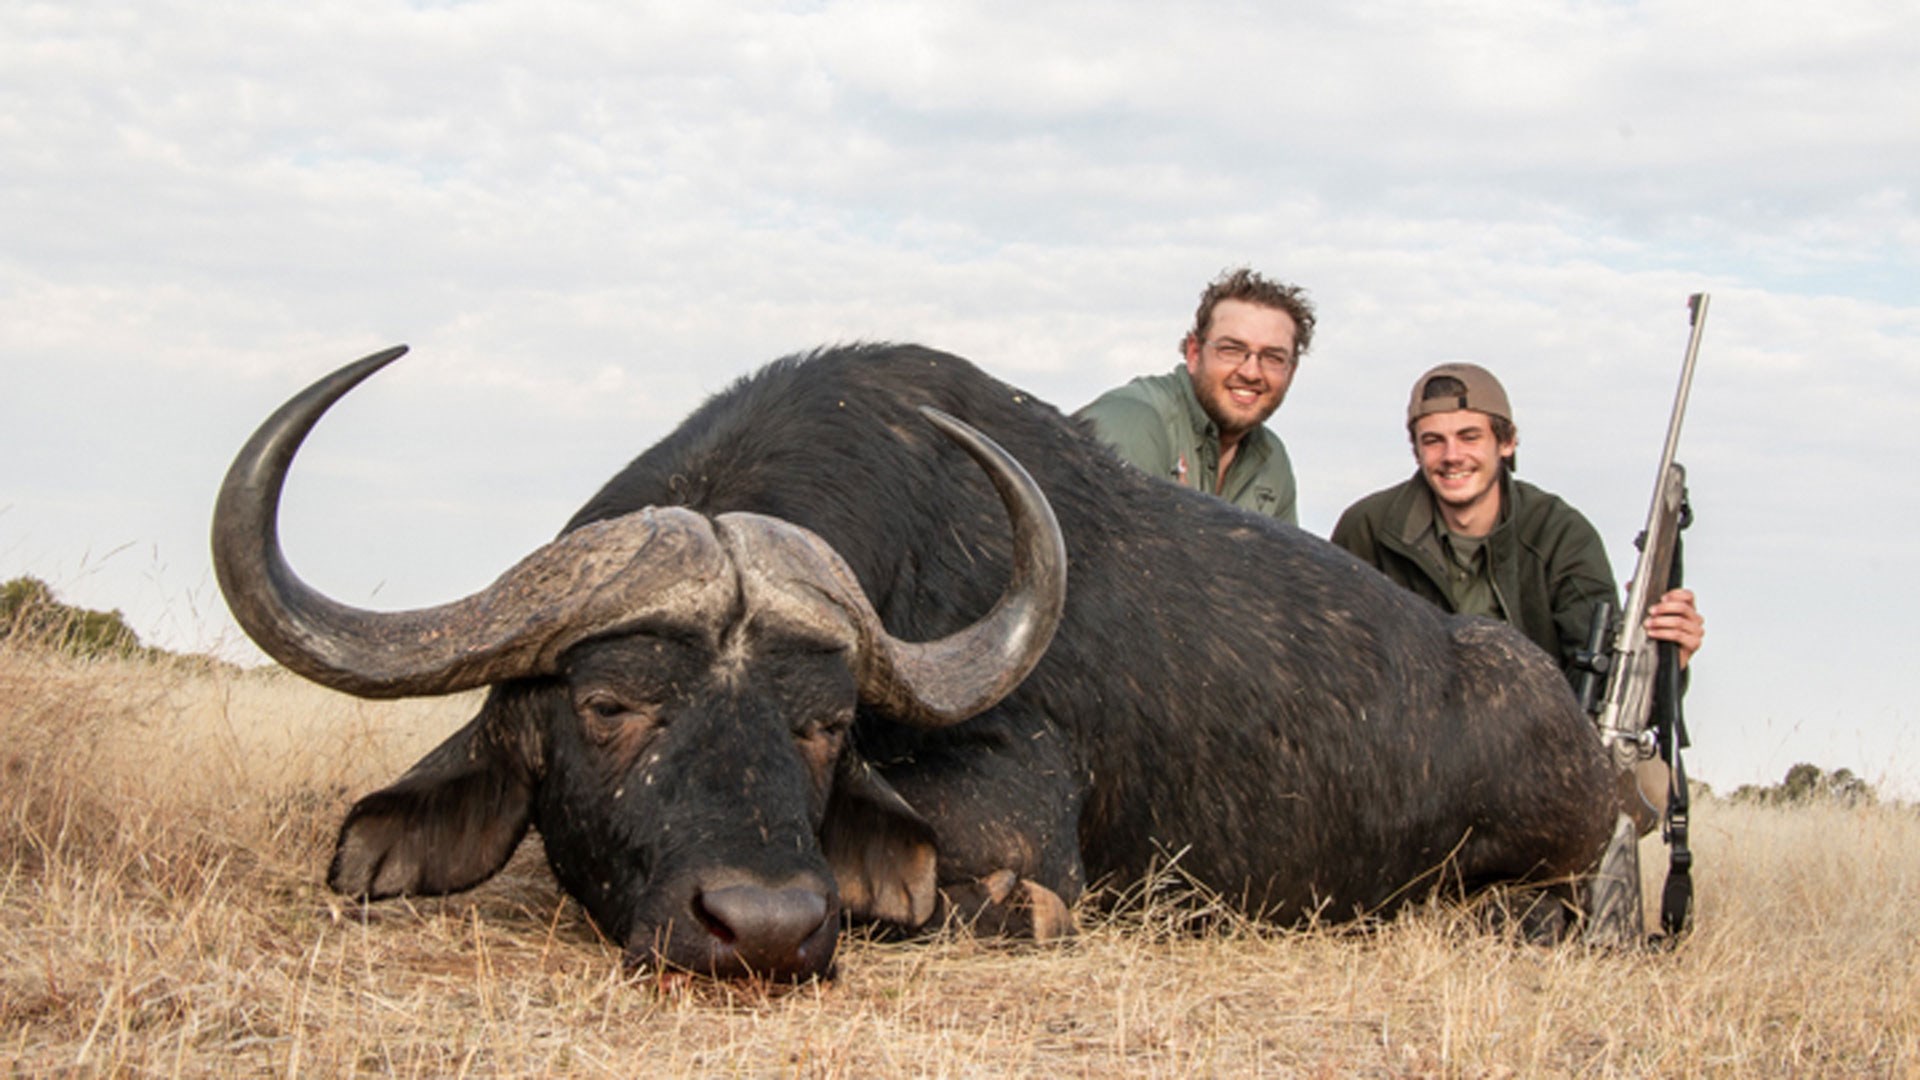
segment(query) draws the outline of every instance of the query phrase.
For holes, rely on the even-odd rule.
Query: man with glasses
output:
[[[1202,294],[1194,325],[1180,345],[1184,363],[1167,374],[1139,377],[1098,397],[1075,414],[1092,422],[1095,432],[1129,462],[1151,474],[1217,496],[1243,508],[1297,525],[1297,492],[1290,459],[1280,438],[1264,426],[1267,419],[1279,408],[1311,339],[1316,316],[1302,288],[1268,280],[1248,268],[1222,273]]]

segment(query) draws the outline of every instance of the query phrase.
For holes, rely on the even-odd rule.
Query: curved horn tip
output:
[[[950,432],[956,427],[965,431],[974,431],[971,427],[945,411],[934,406],[928,405],[917,406],[918,411],[938,428]]]
[[[951,439],[962,446],[970,449],[977,458],[982,451],[992,457],[1005,457],[1011,461],[1010,456],[987,436],[976,428],[945,411],[930,405],[922,405],[917,409],[927,420]]]
[[[407,354],[410,350],[409,345],[402,343],[369,354],[355,363],[369,365],[375,368],[381,367]]]

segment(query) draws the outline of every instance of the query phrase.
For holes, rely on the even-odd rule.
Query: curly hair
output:
[[[1194,327],[1180,344],[1183,353],[1188,341],[1206,342],[1214,310],[1222,300],[1237,300],[1282,311],[1292,319],[1296,327],[1295,358],[1305,354],[1309,350],[1316,318],[1315,312],[1304,288],[1271,280],[1246,267],[1224,271],[1203,290],[1196,313]]]

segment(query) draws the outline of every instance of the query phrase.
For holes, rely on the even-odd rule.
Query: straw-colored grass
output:
[[[836,982],[782,989],[629,976],[577,907],[558,893],[533,842],[497,880],[461,898],[358,906],[331,895],[321,883],[334,829],[353,797],[387,781],[465,718],[475,699],[364,704],[286,677],[120,661],[86,663],[13,649],[0,651],[0,1075],[801,1076],[1577,1076],[1908,1075],[1920,1070],[1920,817],[1906,808],[1700,806],[1696,818],[1699,927],[1675,952],[1626,955],[1520,945],[1453,911],[1429,908],[1366,930],[1276,930],[1231,921],[1196,935],[1176,908],[1147,904],[1115,918],[1084,910],[1078,939],[1048,948],[976,941],[956,932],[909,944],[848,941]]]

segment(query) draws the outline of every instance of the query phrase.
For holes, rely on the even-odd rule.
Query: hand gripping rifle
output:
[[[1681,709],[1682,683],[1677,645],[1649,638],[1645,625],[1649,609],[1667,591],[1682,585],[1681,532],[1692,522],[1683,467],[1674,460],[1708,308],[1709,296],[1701,292],[1689,298],[1691,332],[1645,527],[1635,543],[1640,553],[1621,619],[1612,620],[1610,603],[1598,603],[1588,645],[1574,663],[1582,671],[1578,691],[1583,706],[1595,717],[1600,738],[1623,775],[1660,756],[1668,768],[1663,834],[1672,859],[1662,901],[1661,926],[1671,939],[1689,927],[1692,892],[1687,782],[1679,751],[1689,745]],[[1639,932],[1637,833],[1623,824],[1603,860],[1596,891],[1606,889],[1610,873],[1620,889],[1630,889],[1632,910],[1615,913]],[[1659,810],[1635,790],[1629,795],[1649,830]]]

